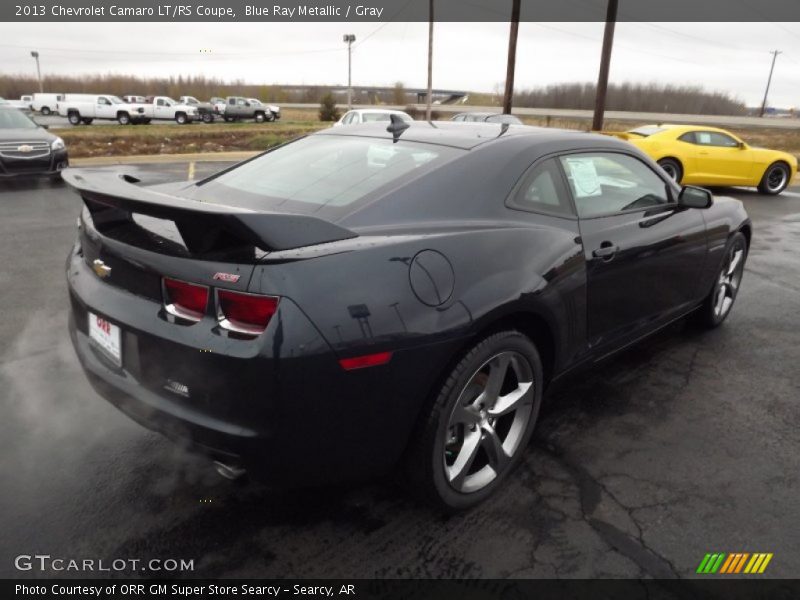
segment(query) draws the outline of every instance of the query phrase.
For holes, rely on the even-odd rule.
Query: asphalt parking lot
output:
[[[182,455],[171,443],[139,427],[94,394],[82,375],[66,334],[67,298],[62,265],[74,238],[79,199],[64,186],[43,182],[0,183],[0,285],[4,318],[0,322],[0,482],[0,578],[33,576],[14,569],[14,556],[35,553],[68,558],[194,558],[194,577],[689,577],[707,552],[774,552],[766,577],[795,577],[800,570],[800,540],[796,528],[800,505],[800,266],[800,187],[774,199],[747,190],[723,190],[744,202],[754,222],[754,240],[737,304],[723,328],[704,333],[680,323],[552,394],[523,464],[499,494],[473,512],[446,518],[411,502],[388,480],[354,488],[288,491],[222,480],[204,460]],[[147,182],[187,178],[186,164],[130,167]],[[226,165],[197,164],[197,177]]]

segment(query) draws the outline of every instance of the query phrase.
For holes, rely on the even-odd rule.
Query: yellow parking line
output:
[[[758,573],[764,573],[765,570],[767,566],[771,560],[773,556],[773,554],[772,553],[768,553],[765,558],[763,562],[760,566]]]
[[[749,562],[745,568],[744,573],[748,574],[754,571],[753,569],[757,564],[759,560],[762,555],[758,553],[754,553]]]
[[[188,180],[191,181],[194,179],[195,173],[195,164],[194,160],[189,162],[188,171]]]

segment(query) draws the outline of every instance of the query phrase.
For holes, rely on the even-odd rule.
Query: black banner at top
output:
[[[11,0],[0,3],[0,22],[96,22],[111,21],[140,22],[386,22],[429,21],[430,0],[31,0]],[[619,0],[618,22],[733,22],[800,21],[800,0]],[[588,22],[605,20],[608,0],[521,0],[521,20],[536,22]],[[502,22],[510,20],[512,0],[433,0],[434,20],[441,22]]]

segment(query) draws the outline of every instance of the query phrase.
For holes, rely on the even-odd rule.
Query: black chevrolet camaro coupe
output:
[[[630,144],[605,136],[501,124],[393,123],[325,130],[291,142],[199,182],[147,186],[121,171],[69,169],[64,176],[83,198],[78,237],[66,267],[71,303],[69,333],[86,374],[97,391],[133,419],[215,459],[224,473],[254,472],[287,486],[375,476],[400,467],[413,491],[450,510],[466,508],[488,497],[512,470],[528,443],[546,386],[691,312],[711,327],[728,316],[740,285],[752,229],[742,203],[695,188],[679,188],[657,165]]]
[[[0,179],[35,176],[48,176],[55,179],[59,178],[61,170],[68,166],[68,154],[62,139],[50,133],[17,108],[0,104]]]

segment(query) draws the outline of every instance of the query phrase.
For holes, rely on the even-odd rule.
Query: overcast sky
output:
[[[28,51],[39,49],[44,74],[131,73],[144,76],[201,75],[251,83],[345,84],[347,79],[346,47],[340,39],[345,32],[358,36],[353,52],[353,84],[358,85],[391,85],[400,80],[408,87],[426,86],[427,23],[390,23],[376,23],[179,23],[0,23],[0,73],[36,72]],[[800,107],[800,23],[618,23],[610,78],[612,82],[652,82],[700,85],[709,90],[728,92],[754,106],[762,100],[773,49],[780,50],[770,95],[770,106]],[[596,81],[604,23],[521,23],[519,36],[516,83],[517,89],[561,82]],[[435,24],[434,87],[492,92],[504,82],[508,32],[508,23],[439,23]]]

